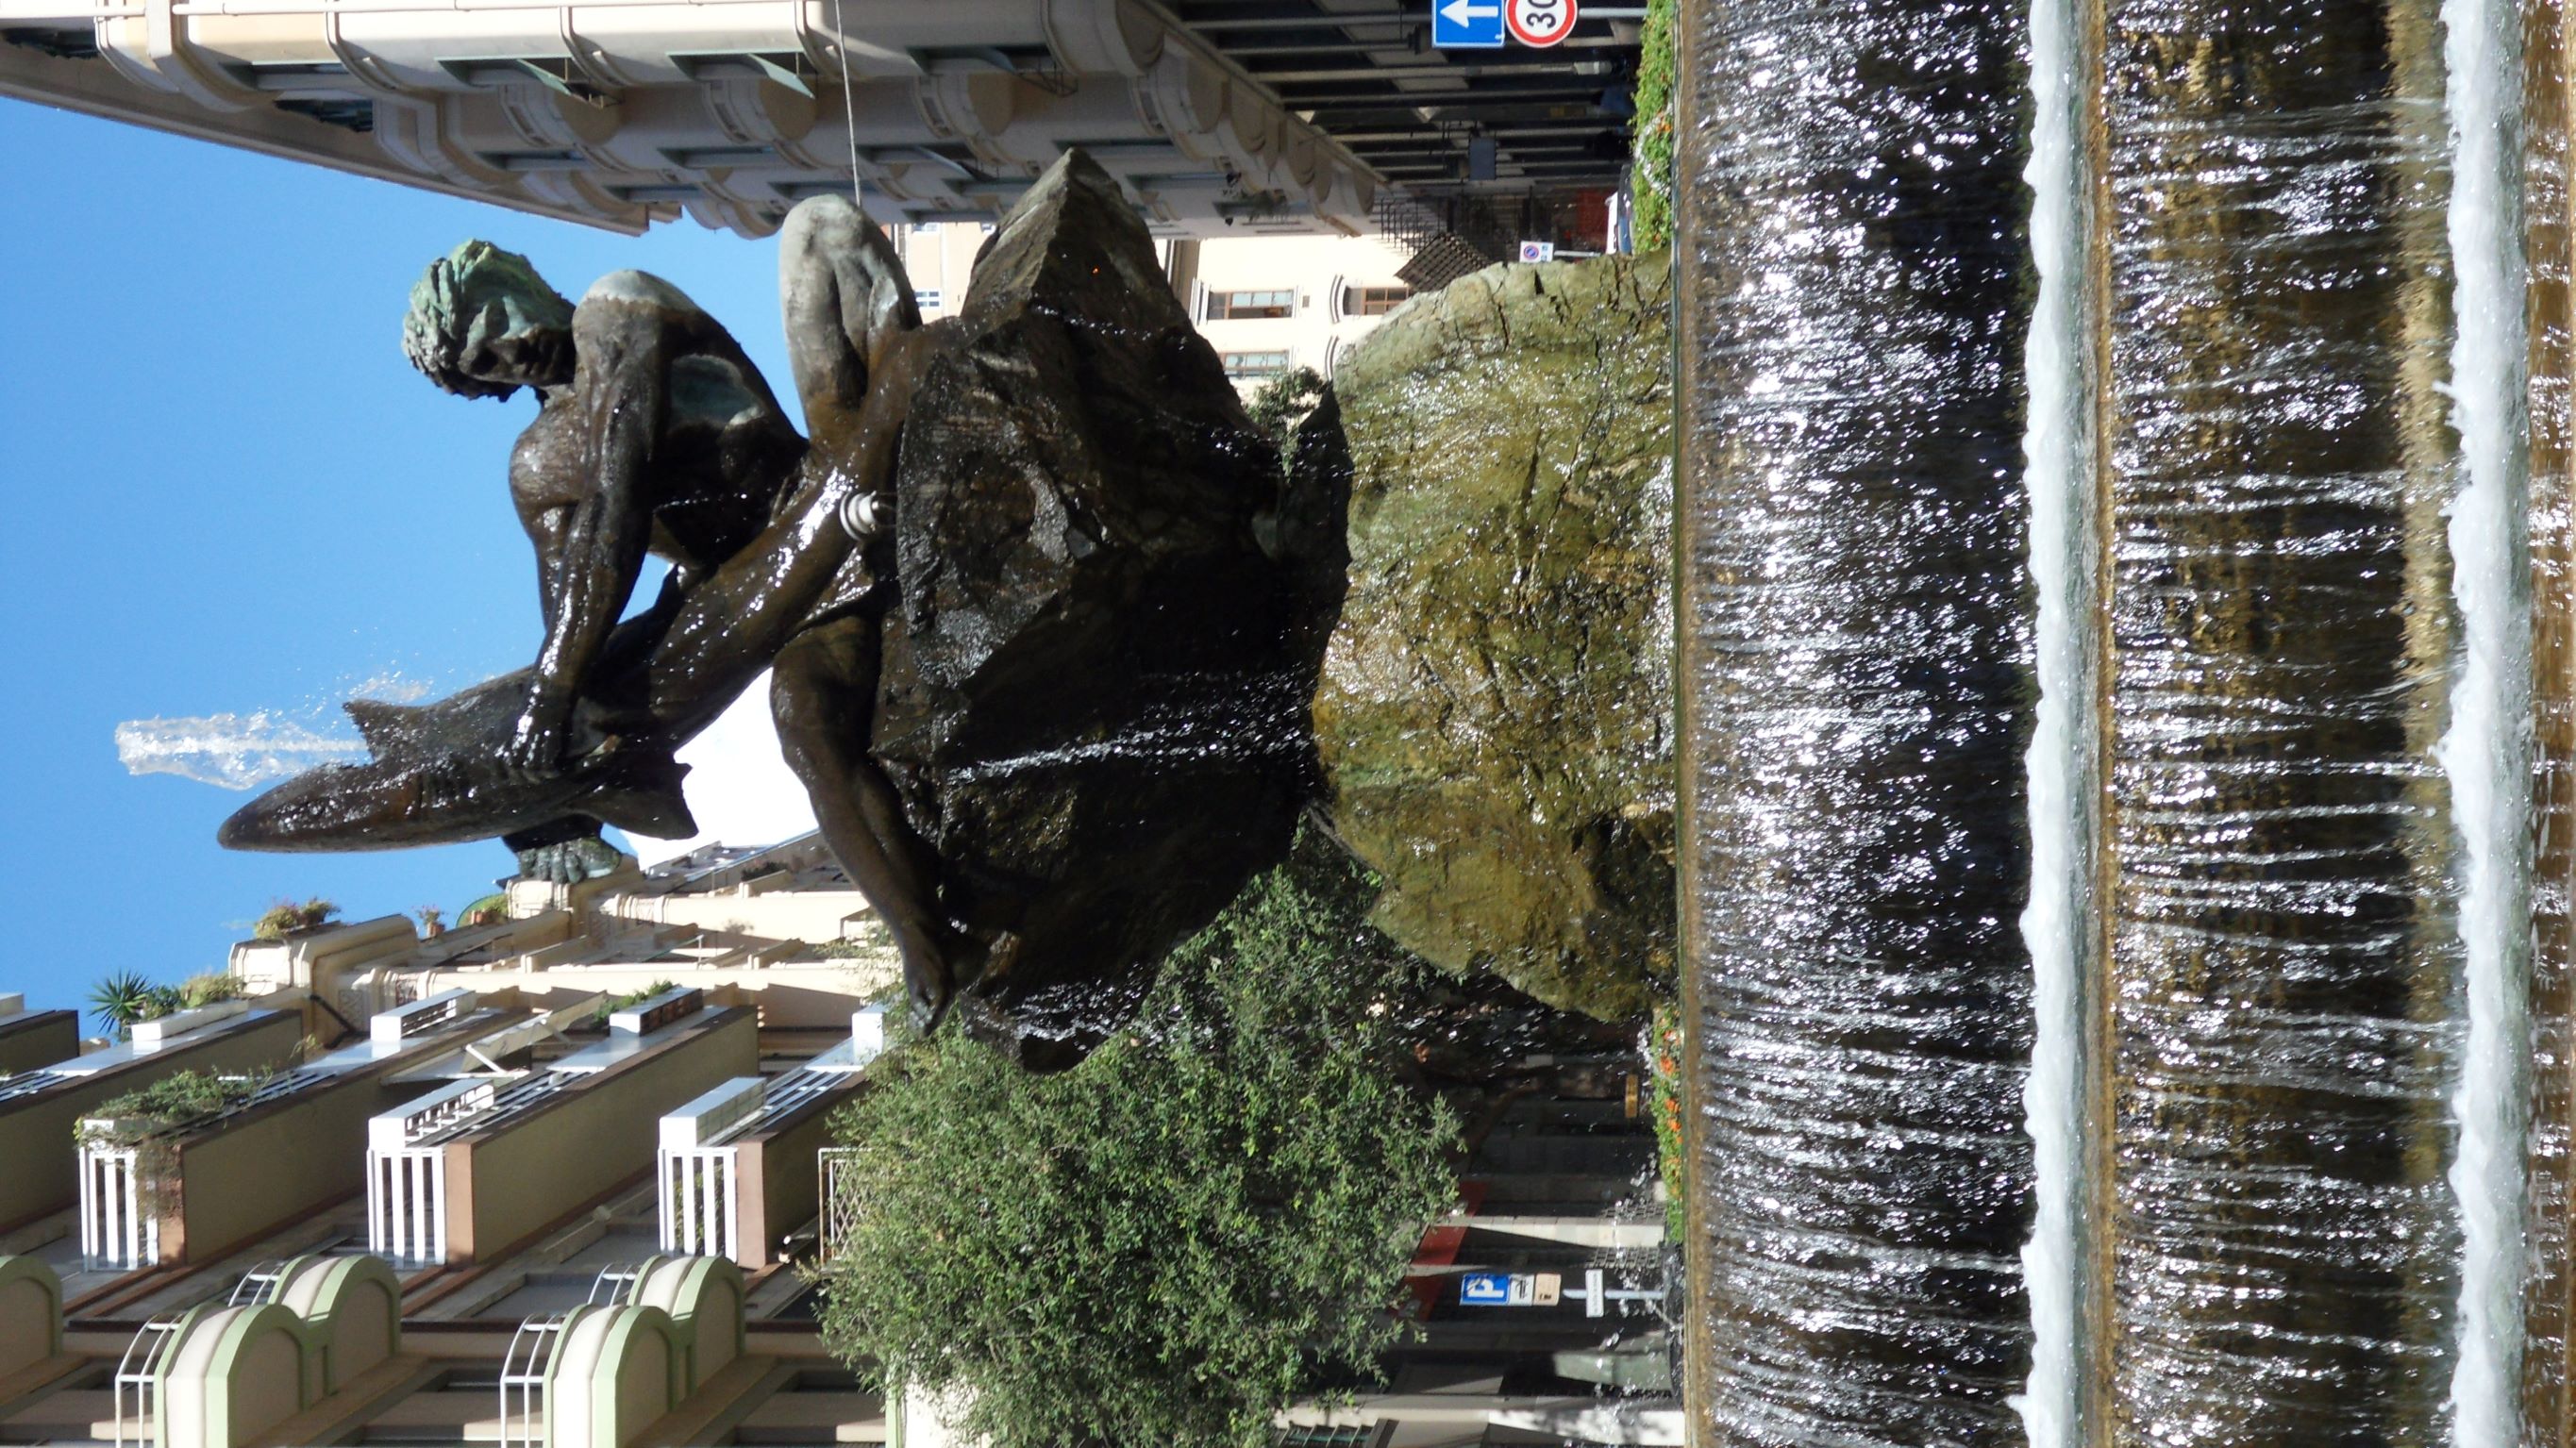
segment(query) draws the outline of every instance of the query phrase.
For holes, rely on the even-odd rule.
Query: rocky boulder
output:
[[[1493,969],[1541,1000],[1611,1019],[1640,1012],[1671,969],[1674,935],[1671,574],[1672,440],[1666,261],[1659,255],[1488,269],[1405,305],[1339,364],[1333,386],[1339,413],[1319,412],[1299,433],[1299,463],[1348,452],[1350,585],[1314,708],[1337,834],[1385,882],[1374,922],[1410,949],[1451,970]]]
[[[1342,591],[1341,496],[1283,486],[1276,449],[1249,420],[1217,357],[1171,292],[1142,223],[1108,174],[1077,153],[1052,168],[1000,224],[980,255],[953,339],[925,373],[904,426],[894,540],[900,600],[888,622],[874,747],[918,829],[942,859],[950,915],[1012,939],[961,1011],[968,1028],[1041,1068],[1070,1064],[1128,1017],[1167,949],[1207,923],[1255,873],[1280,859],[1315,784],[1309,706]]]

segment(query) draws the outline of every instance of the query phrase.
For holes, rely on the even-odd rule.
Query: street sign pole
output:
[[[1585,1271],[1585,1288],[1580,1290],[1566,1290],[1562,1296],[1584,1301],[1586,1317],[1598,1318],[1606,1315],[1607,1305],[1612,1302],[1641,1301],[1661,1301],[1666,1295],[1662,1289],[1644,1290],[1606,1288],[1604,1269],[1592,1268]]]

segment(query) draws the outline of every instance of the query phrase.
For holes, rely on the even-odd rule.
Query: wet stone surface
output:
[[[1491,969],[1545,1002],[1615,1020],[1641,1014],[1672,962],[1670,598],[1671,445],[1667,258],[1657,255],[1485,270],[1400,309],[1336,368],[1337,421],[1351,469],[1351,591],[1327,659],[1315,717],[1337,836],[1386,882],[1372,919],[1406,947],[1452,971]],[[1306,446],[1322,448],[1324,428],[1309,427]]]
[[[1257,870],[1279,859],[1314,784],[1309,703],[1342,590],[1339,527],[1283,526],[1282,518],[1339,520],[1338,476],[1308,475],[1313,492],[1288,489],[1273,445],[1248,419],[1216,356],[1169,290],[1142,224],[1106,175],[1087,163],[1065,169],[1061,187],[1023,203],[979,258],[957,341],[928,366],[905,426],[894,540],[900,603],[889,617],[874,750],[942,866],[947,911],[975,927],[1016,936],[1016,946],[960,1008],[968,1026],[1038,1066],[1066,1064],[1125,1019],[1167,948],[1205,924]]]

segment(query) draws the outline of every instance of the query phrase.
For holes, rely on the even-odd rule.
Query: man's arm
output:
[[[634,588],[651,535],[652,500],[644,480],[654,446],[667,425],[670,326],[658,308],[617,298],[587,298],[575,315],[577,431],[588,466],[589,487],[570,505],[549,511],[541,526],[553,538],[550,599],[545,640],[536,659],[529,700],[507,748],[511,764],[525,772],[548,773],[562,765],[571,711],[594,662]]]

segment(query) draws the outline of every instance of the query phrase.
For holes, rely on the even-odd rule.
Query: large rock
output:
[[[1672,964],[1674,893],[1670,574],[1671,408],[1666,260],[1661,255],[1487,269],[1401,308],[1337,368],[1338,419],[1321,413],[1300,433],[1299,452],[1349,450],[1351,586],[1314,708],[1340,838],[1385,880],[1375,922],[1410,949],[1451,970],[1492,969],[1547,1002],[1611,1018],[1640,1012]]]
[[[1255,872],[1280,859],[1314,783],[1309,705],[1343,588],[1339,495],[1284,497],[1276,449],[1247,418],[1220,362],[1170,290],[1145,229],[1111,177],[1077,154],[1050,171],[1004,221],[979,256],[956,340],[927,370],[904,425],[895,540],[901,602],[889,622],[874,749],[944,867],[949,913],[1018,943],[961,1008],[969,1028],[1042,1067],[1069,1063],[1127,1017],[1166,950],[1212,918]]]

